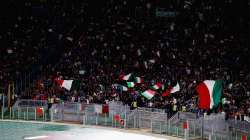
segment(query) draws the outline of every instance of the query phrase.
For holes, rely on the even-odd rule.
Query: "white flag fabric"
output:
[[[72,86],[73,80],[63,80],[62,87],[63,87],[68,90],[70,90]]]
[[[178,82],[177,82],[176,86],[175,86],[171,89],[170,93],[174,93],[180,91],[180,86]]]

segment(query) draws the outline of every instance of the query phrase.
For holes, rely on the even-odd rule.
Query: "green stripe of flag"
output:
[[[221,100],[222,88],[222,82],[223,84],[222,80],[216,80],[213,88],[213,99],[215,108],[217,106],[218,106]]]

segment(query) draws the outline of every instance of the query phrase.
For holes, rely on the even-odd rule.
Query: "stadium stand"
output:
[[[249,65],[250,61],[249,38],[249,2],[235,2],[230,0],[220,1],[199,1],[193,0],[164,2],[159,0],[152,2],[148,0],[133,1],[123,0],[110,0],[100,3],[96,1],[83,1],[77,0],[73,1],[59,0],[49,1],[45,0],[37,1],[14,1],[10,0],[0,8],[2,13],[8,12],[9,14],[1,14],[0,53],[0,85],[6,92],[9,83],[15,82],[15,98],[19,99],[26,98],[47,100],[52,104],[61,100],[75,102],[98,103],[104,103],[108,101],[121,101],[132,108],[145,107],[163,109],[172,117],[177,111],[202,112],[207,112],[199,109],[197,105],[198,99],[195,89],[196,85],[206,79],[223,79],[223,97],[226,102],[210,112],[226,112],[226,118],[235,118],[239,120],[250,120],[250,80]],[[149,86],[159,82],[169,86],[176,82],[180,84],[181,90],[164,98],[159,92],[152,100],[148,100],[138,93],[124,92],[112,88],[112,84],[121,83],[118,76],[132,72],[135,76],[143,77]],[[78,81],[78,87],[69,91],[58,86],[56,79],[65,79]],[[154,13],[158,7],[163,9],[158,14]],[[145,86],[140,90],[146,90]]]

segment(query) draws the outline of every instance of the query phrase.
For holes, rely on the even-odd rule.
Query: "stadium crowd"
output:
[[[208,79],[223,79],[223,105],[216,110],[222,110],[233,116],[250,116],[250,75],[249,71],[250,55],[248,35],[250,20],[245,9],[249,9],[250,3],[238,4],[228,0],[218,2],[189,0],[183,1],[153,2],[146,0],[131,1],[125,0],[109,0],[95,7],[95,4],[90,2],[58,0],[51,2],[45,0],[36,3],[20,2],[12,9],[15,14],[10,17],[2,16],[0,40],[3,45],[0,49],[1,57],[0,82],[2,86],[6,83],[15,79],[22,72],[32,69],[33,64],[38,65],[40,74],[34,85],[24,91],[30,93],[29,98],[46,99],[53,103],[51,99],[58,98],[65,101],[96,103],[104,103],[109,100],[118,100],[134,107],[148,107],[165,109],[170,114],[180,110],[198,112],[197,102],[198,100],[195,88],[199,82]],[[181,91],[162,98],[160,91],[151,101],[146,99],[138,93],[121,92],[111,87],[113,83],[121,83],[118,76],[129,73],[144,78],[146,84],[152,85],[159,81],[167,86],[179,81]],[[55,82],[56,78],[65,79],[71,79],[79,81],[79,88],[68,91],[59,87]],[[162,5],[167,12],[177,12],[176,17],[156,17],[155,10]],[[242,11],[236,11],[231,9],[243,6]],[[26,94],[18,96],[20,98],[27,98]],[[147,90],[146,86],[140,90]]]

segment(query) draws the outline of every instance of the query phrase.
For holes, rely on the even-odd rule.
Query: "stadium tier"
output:
[[[75,121],[91,125],[101,124],[107,126],[139,128],[145,126],[155,132],[169,135],[173,133],[184,138],[186,133],[181,126],[189,120],[190,126],[190,136],[215,134],[220,133],[219,137],[227,139],[231,136],[236,139],[243,135],[248,135],[250,124],[250,42],[249,38],[250,34],[250,0],[239,2],[231,0],[213,1],[181,0],[158,0],[154,1],[146,0],[108,0],[104,1],[88,0],[83,1],[79,0],[55,0],[51,1],[45,0],[32,1],[22,0],[16,1],[10,0],[1,3],[0,8],[0,104],[2,118],[48,121]],[[107,110],[112,109],[111,103],[119,103],[119,110],[109,116]],[[233,136],[239,132],[242,132],[237,136]]]

